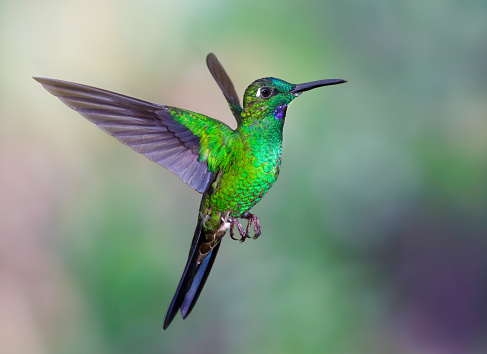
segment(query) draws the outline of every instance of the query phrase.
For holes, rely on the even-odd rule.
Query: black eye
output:
[[[272,89],[269,87],[268,87],[265,86],[260,88],[260,93],[261,97],[266,98],[270,97],[272,93]]]

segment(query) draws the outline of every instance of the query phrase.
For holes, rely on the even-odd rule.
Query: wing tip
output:
[[[207,65],[210,65],[210,62],[214,60],[218,60],[216,56],[213,52],[210,52],[206,57],[206,61]]]
[[[38,82],[43,85],[53,85],[57,83],[59,84],[66,83],[71,83],[66,81],[55,79],[43,77],[33,76],[32,78]]]
[[[43,86],[50,84],[50,83],[52,79],[47,78],[43,77],[41,77],[33,76],[32,78]]]

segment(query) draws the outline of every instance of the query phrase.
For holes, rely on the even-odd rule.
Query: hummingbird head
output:
[[[292,101],[303,92],[322,86],[338,84],[347,82],[344,80],[333,79],[316,81],[302,84],[292,84],[278,78],[267,77],[255,81],[249,85],[245,92],[243,102],[243,111],[242,116],[248,121],[256,121],[264,118],[280,120],[283,123],[288,105]]]

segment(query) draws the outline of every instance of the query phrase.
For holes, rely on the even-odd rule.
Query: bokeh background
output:
[[[452,1],[395,0],[295,1],[190,1],[110,0],[60,1],[2,0],[0,8],[0,353],[486,353],[487,343],[487,1]],[[252,80],[269,75],[297,83],[327,78],[346,78],[350,83],[312,91],[299,97],[288,111],[281,177],[263,201],[253,209],[262,222],[263,234],[258,240],[240,244],[225,237],[217,262],[193,313],[184,321],[178,316],[166,332],[162,330],[163,319],[182,272],[193,233],[200,196],[167,171],[114,140],[46,92],[31,76],[53,77],[93,85],[151,101],[192,109],[236,126],[224,99],[205,66],[205,55],[213,50],[229,72],[240,95]]]

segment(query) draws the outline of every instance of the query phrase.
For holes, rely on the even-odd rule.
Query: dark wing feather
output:
[[[170,112],[165,106],[152,103],[105,90],[79,84],[46,78],[33,78],[39,82],[52,94],[56,96],[64,103],[98,126],[104,131],[149,159],[167,168],[191,187],[201,193],[205,191],[214,174],[209,169],[206,161],[201,162],[199,153],[200,143],[200,138],[184,125],[175,121]]]
[[[243,109],[240,104],[239,99],[234,86],[231,80],[221,64],[213,53],[209,53],[207,57],[207,65],[213,77],[219,86],[223,93],[229,105],[231,110],[237,121],[240,125],[241,119],[241,114]]]

